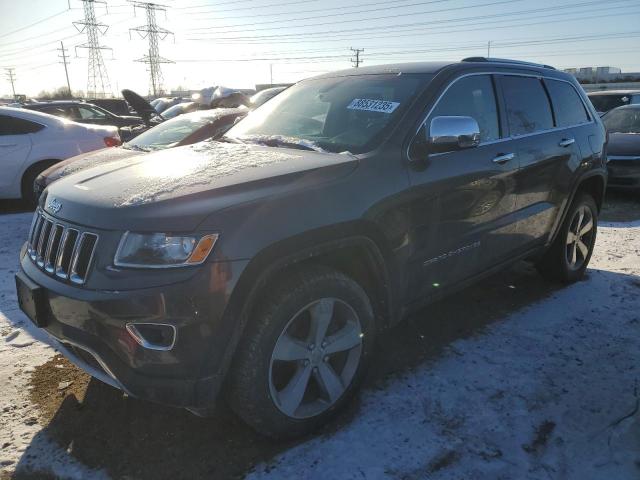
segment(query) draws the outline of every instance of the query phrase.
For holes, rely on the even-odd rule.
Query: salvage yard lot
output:
[[[12,277],[18,266],[18,250],[29,229],[30,212],[0,214],[0,478],[54,476],[69,478],[242,478],[314,478],[323,479],[516,478],[635,479],[640,477],[640,201],[628,195],[609,195],[587,279],[570,287],[546,284],[529,264],[521,263],[419,313],[383,336],[363,394],[336,422],[317,435],[301,441],[278,443],[260,437],[238,420],[221,401],[215,417],[207,419],[130,398],[77,370],[42,342],[42,336],[17,308]],[[4,204],[0,209],[18,211],[20,204]]]

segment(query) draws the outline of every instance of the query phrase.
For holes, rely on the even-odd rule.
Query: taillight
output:
[[[113,147],[121,145],[122,143],[120,139],[116,137],[105,137],[104,140],[106,147]]]

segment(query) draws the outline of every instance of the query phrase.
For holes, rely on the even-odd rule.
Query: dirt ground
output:
[[[59,355],[32,372],[30,399],[39,408],[40,420],[46,433],[64,448],[72,448],[74,457],[88,467],[102,469],[113,478],[241,478],[256,465],[293,446],[295,442],[277,443],[259,436],[243,424],[221,400],[213,418],[199,418],[185,411],[168,408],[127,397],[117,390],[89,377]],[[428,323],[424,312],[419,312],[382,337],[365,388],[383,389],[388,378],[394,378],[415,366],[433,361],[452,341],[477,334],[484,328],[510,313],[548,296],[561,286],[546,284],[530,265],[524,262],[456,295],[428,307]],[[609,194],[600,221],[627,221],[640,220],[640,197],[626,194]],[[328,430],[337,429],[359,413],[357,400]],[[12,478],[52,478],[48,474],[23,474]]]

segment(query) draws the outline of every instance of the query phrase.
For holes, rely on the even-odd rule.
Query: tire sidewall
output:
[[[361,383],[375,345],[375,321],[370,301],[363,289],[354,281],[340,274],[333,273],[305,280],[289,291],[285,288],[277,293],[258,311],[266,314],[262,319],[253,340],[255,366],[249,374],[253,383],[246,397],[256,399],[249,406],[254,423],[256,418],[261,419],[261,425],[257,426],[259,430],[276,437],[290,437],[306,433],[327,422],[353,395]],[[321,298],[336,298],[348,304],[357,314],[363,334],[363,341],[360,362],[351,382],[339,400],[319,415],[303,419],[290,418],[279,409],[271,395],[269,381],[271,357],[274,347],[280,336],[291,320],[301,309]],[[237,412],[243,417],[242,405]],[[247,372],[236,371],[236,375],[243,375]],[[251,322],[246,328],[252,328]]]
[[[587,268],[594,250],[597,238],[598,220],[598,211],[594,200],[590,195],[582,194],[575,199],[564,223],[559,239],[561,242],[561,247],[559,250],[561,254],[561,262],[563,275],[568,282],[574,282],[582,278]],[[566,239],[577,210],[582,206],[586,206],[591,212],[594,224],[593,231],[593,237],[587,257],[580,268],[575,270],[571,269],[566,254]]]

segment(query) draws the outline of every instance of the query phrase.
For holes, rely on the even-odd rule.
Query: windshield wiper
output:
[[[243,137],[243,140],[254,143],[271,147],[280,147],[311,151],[322,151],[322,149],[310,141],[293,137],[265,136],[260,136],[258,135],[254,137],[252,136]]]
[[[126,143],[121,146],[124,148],[130,150],[146,152],[150,152],[149,151],[148,149],[145,149],[137,145],[133,144]]]

